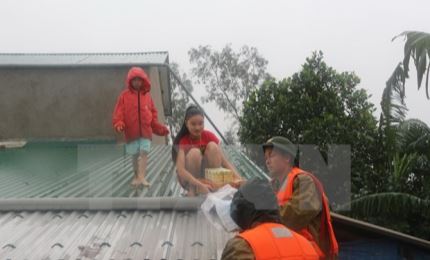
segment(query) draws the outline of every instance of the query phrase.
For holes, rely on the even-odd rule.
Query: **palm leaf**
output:
[[[411,175],[413,167],[414,167],[417,160],[418,156],[416,153],[410,154],[405,154],[401,155],[398,153],[396,153],[393,159],[393,170],[391,183],[393,187],[391,188],[396,191],[401,191],[402,189],[405,185],[407,181],[409,176]]]
[[[401,63],[399,63],[390,77],[386,82],[386,86],[383,92],[381,103],[382,113],[382,118],[383,122],[381,122],[384,127],[389,127],[393,125],[397,124],[403,121],[406,116],[407,109],[405,103],[405,88],[404,84],[405,80],[405,72]]]
[[[343,206],[342,208],[346,209],[350,208],[351,209],[348,215],[359,218],[366,218],[374,216],[396,216],[406,215],[410,212],[421,212],[424,214],[430,213],[430,201],[406,193],[390,192],[380,193],[368,195],[358,198]],[[340,211],[346,212],[344,209]]]
[[[397,132],[397,146],[399,150],[403,153],[417,153],[423,155],[430,156],[430,127],[425,123],[420,120],[416,119],[408,119],[398,125]]]
[[[430,35],[429,33],[414,31],[406,31],[393,38],[393,40],[399,37],[405,37],[406,39],[404,50],[404,57],[403,62],[405,77],[408,78],[409,68],[410,59],[413,59],[417,71],[418,89],[420,89],[424,76],[426,77],[426,95],[428,99],[430,99],[429,90],[430,53]]]

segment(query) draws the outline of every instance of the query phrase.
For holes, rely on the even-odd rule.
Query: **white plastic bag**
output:
[[[225,185],[216,192],[209,194],[206,199],[201,206],[202,211],[210,223],[214,225],[217,229],[221,230],[223,229],[228,232],[233,232],[238,230],[239,228],[233,220],[230,215],[230,207],[232,199],[237,190],[229,185]]]

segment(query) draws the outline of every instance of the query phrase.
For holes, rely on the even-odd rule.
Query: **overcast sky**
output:
[[[403,39],[391,41],[394,36],[406,30],[414,30],[430,32],[430,0],[362,0],[358,1],[338,0],[297,0],[293,1],[216,0],[211,1],[195,0],[167,1],[163,0],[143,1],[75,0],[71,1],[53,0],[0,0],[0,52],[114,52],[169,51],[171,61],[176,61],[187,72],[190,67],[187,53],[190,48],[200,45],[211,45],[215,48],[221,48],[226,44],[231,42],[235,49],[245,44],[257,47],[261,54],[269,61],[268,72],[280,80],[299,70],[305,59],[315,50],[323,50],[327,63],[339,71],[354,71],[362,79],[360,87],[365,88],[372,96],[371,100],[378,109],[385,82],[397,64],[403,57]],[[415,68],[411,72],[414,76],[407,83],[407,105],[409,109],[408,117],[418,118],[430,125],[430,101],[426,99],[424,89],[417,90],[415,75]],[[222,114],[210,112],[218,125],[222,126],[223,118]]]

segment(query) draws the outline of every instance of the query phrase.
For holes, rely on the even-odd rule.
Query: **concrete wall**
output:
[[[111,122],[113,109],[118,95],[124,87],[124,81],[129,67],[113,67],[83,68],[22,68],[10,69],[0,68],[0,140],[15,139],[67,139],[106,139],[119,138],[112,129]],[[160,82],[158,70],[155,66],[151,68],[145,68],[151,79],[153,86],[151,94],[158,109],[160,122],[165,122],[159,83]],[[156,137],[153,142],[159,144],[165,143],[165,138]]]

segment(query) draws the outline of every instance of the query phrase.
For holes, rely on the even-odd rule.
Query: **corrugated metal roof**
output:
[[[168,63],[168,52],[136,52],[134,53],[0,53],[0,67],[16,67],[61,66],[82,66],[125,65],[129,66],[130,64],[143,65],[159,65]]]
[[[87,212],[73,211],[65,212],[40,211],[36,212],[16,212],[0,213],[0,259],[158,259],[219,259],[225,244],[232,235],[215,229],[199,211],[105,211]]]
[[[147,179],[152,184],[150,188],[136,191],[129,186],[133,173],[131,157],[124,154],[123,147],[113,144],[73,144],[48,146],[31,144],[21,148],[0,150],[0,198],[69,197],[161,197],[169,196],[178,197],[184,192],[178,183],[174,166],[171,159],[171,146],[162,145],[154,146],[149,156],[147,171]],[[232,146],[225,149],[228,157],[242,175],[247,178],[254,176],[266,177],[264,173],[239,151]]]
[[[233,235],[214,228],[199,211],[193,210],[162,209],[156,210],[120,210],[81,210],[58,211],[44,205],[40,210],[26,211],[21,210],[0,212],[0,259],[219,259],[226,241]],[[131,158],[123,154],[123,147],[109,143],[69,143],[50,146],[45,144],[27,145],[22,148],[0,149],[0,198],[42,198],[139,197],[152,199],[174,197],[181,197],[182,189],[178,184],[175,171],[170,156],[171,146],[155,146],[149,155],[148,178],[152,186],[137,193],[128,186],[132,177]],[[358,228],[364,232],[377,233],[385,237],[423,248],[428,248],[428,242],[403,234],[334,214],[333,221]],[[244,177],[249,178],[255,176],[268,177],[242,153],[234,147],[225,147],[226,155]]]
[[[0,212],[0,259],[219,259],[225,244],[233,234],[218,230],[211,225],[200,211],[192,210],[133,210],[79,211],[75,210],[65,211],[54,210],[54,206],[47,211],[46,204],[41,210],[25,211],[10,211]],[[4,149],[0,151],[0,198],[41,198],[124,197],[158,197],[180,197],[183,190],[178,184],[175,171],[170,156],[171,146],[154,146],[149,156],[148,165],[148,179],[153,185],[137,194],[129,186],[132,175],[131,158],[123,153],[123,147],[108,143],[93,144],[89,143],[49,143],[33,144],[29,143],[22,148]],[[239,151],[231,147],[224,150],[232,162],[245,177],[264,176],[264,173],[260,170]]]

